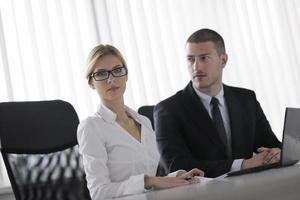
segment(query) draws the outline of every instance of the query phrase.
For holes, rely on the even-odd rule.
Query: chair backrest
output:
[[[72,105],[64,101],[57,100],[51,101],[12,102],[0,103],[0,133],[1,151],[8,174],[16,200],[71,200],[76,199],[81,200],[90,199],[89,193],[87,188],[84,171],[80,155],[78,151],[77,139],[76,134],[79,121],[77,114]]]
[[[138,113],[147,117],[150,119],[152,126],[153,130],[154,128],[154,122],[153,113],[154,107],[153,105],[149,105],[147,106],[142,106],[138,109]]]
[[[142,106],[138,109],[138,113],[145,116],[149,118],[151,122],[153,130],[154,130],[154,119],[153,115],[154,107],[153,105],[149,105],[147,106]],[[159,176],[163,176],[167,175],[164,169],[161,164],[159,164],[157,170],[156,175]]]

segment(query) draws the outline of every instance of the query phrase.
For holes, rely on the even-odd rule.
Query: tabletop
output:
[[[199,199],[203,200],[234,199],[252,200],[254,199],[291,200],[300,199],[300,165],[291,166],[282,168],[270,169],[265,171],[220,179],[215,179],[211,181],[185,186],[168,189],[151,191],[145,193],[117,198],[117,200],[169,200],[177,200],[182,199],[186,200]]]

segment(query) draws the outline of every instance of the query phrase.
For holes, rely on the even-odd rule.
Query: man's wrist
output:
[[[244,159],[242,162],[241,167],[241,169],[245,169],[248,168],[248,159]]]

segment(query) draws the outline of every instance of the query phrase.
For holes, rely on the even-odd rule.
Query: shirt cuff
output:
[[[243,159],[238,159],[234,160],[230,171],[232,172],[233,171],[237,171],[241,170],[241,166],[243,161]]]
[[[145,191],[145,185],[144,178],[145,174],[139,174],[141,175],[132,176],[126,181],[122,183],[123,191],[124,191],[123,193],[124,195],[135,194],[141,193]]]

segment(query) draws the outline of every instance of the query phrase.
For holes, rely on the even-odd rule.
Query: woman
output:
[[[91,88],[96,90],[101,100],[101,104],[95,114],[81,122],[78,128],[78,134],[79,150],[83,157],[83,161],[88,185],[92,199],[98,199],[110,198],[124,195],[140,193],[148,189],[155,188],[167,188],[195,183],[198,179],[193,176],[203,176],[203,172],[198,169],[194,169],[189,172],[182,170],[173,173],[166,177],[155,177],[156,172],[159,160],[159,155],[156,144],[155,138],[155,134],[152,129],[149,119],[141,115],[124,105],[124,100],[123,95],[125,91],[128,74],[126,63],[120,52],[115,47],[108,45],[99,45],[91,51],[88,61],[88,68],[86,77]]]

